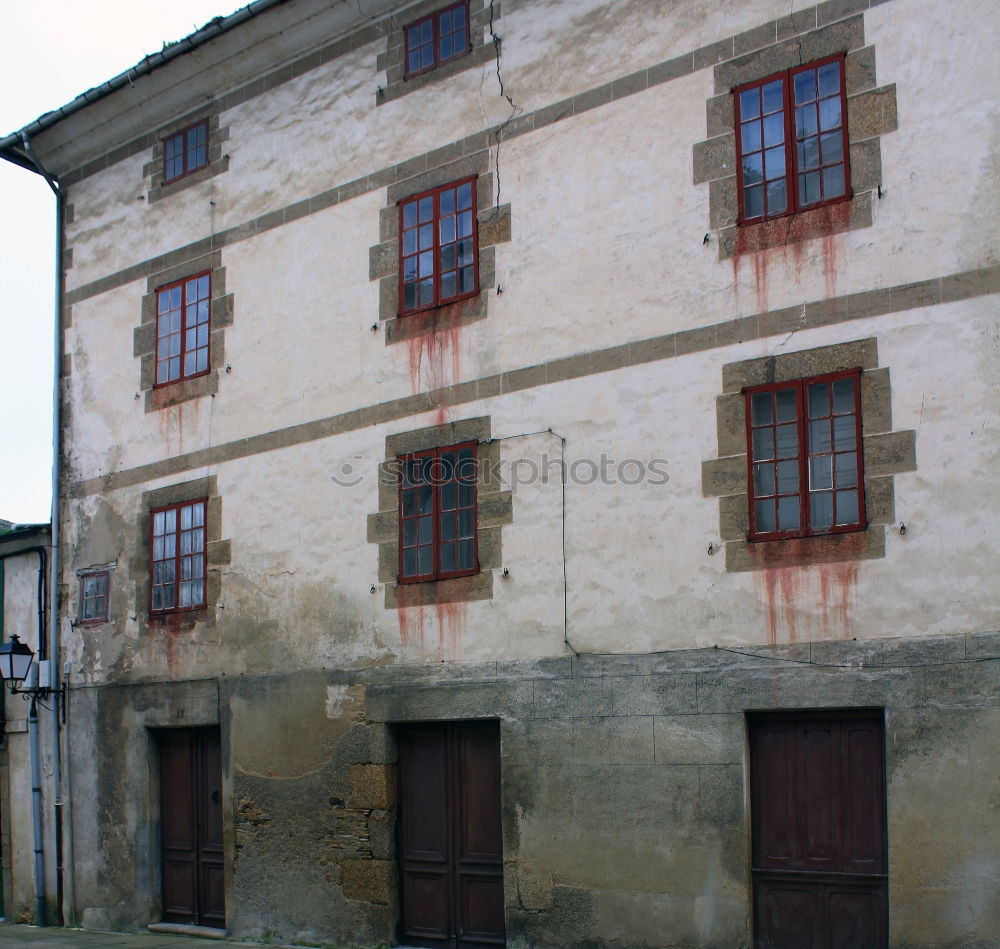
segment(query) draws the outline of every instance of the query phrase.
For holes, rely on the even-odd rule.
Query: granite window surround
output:
[[[727,571],[734,572],[885,557],[885,528],[894,522],[894,475],[916,470],[916,434],[913,430],[893,431],[889,369],[878,365],[876,339],[869,338],[807,350],[745,360],[723,366],[723,392],[716,400],[718,457],[702,462],[702,495],[719,498],[719,533],[725,547]],[[786,539],[749,541],[750,519],[745,390],[758,386],[792,381],[855,369],[860,370],[861,425],[866,528],[862,530]]]
[[[707,139],[693,146],[693,180],[696,185],[709,185],[709,227],[718,233],[719,260],[783,244],[873,225],[872,203],[880,194],[882,181],[880,136],[898,128],[895,85],[877,86],[874,47],[865,45],[863,14],[857,14],[736,57],[723,59],[714,66],[715,96],[707,101]],[[735,88],[839,54],[845,54],[844,83],[847,102],[847,128],[851,197],[839,203],[807,209],[775,219],[738,225],[739,205],[734,92]]]
[[[490,293],[495,284],[495,245],[511,241],[510,205],[494,206],[494,175],[489,172],[490,152],[485,149],[417,175],[408,177],[388,186],[385,206],[380,211],[379,233],[380,243],[369,248],[369,280],[379,280],[379,304],[378,321],[384,325],[386,345],[430,332],[486,318]],[[400,201],[407,198],[476,175],[476,206],[478,237],[478,291],[475,295],[430,309],[401,316],[400,285]]]
[[[147,183],[146,201],[150,205],[177,192],[201,183],[229,169],[229,155],[223,153],[223,144],[229,137],[229,127],[220,125],[220,115],[217,110],[207,114],[202,110],[195,114],[190,114],[157,130],[149,159],[143,167],[143,175]],[[193,171],[188,172],[165,183],[164,179],[165,163],[165,141],[199,124],[200,121],[206,123],[208,135],[207,144],[207,163]]]
[[[218,391],[220,369],[224,366],[224,329],[233,323],[233,296],[225,293],[225,270],[221,261],[221,250],[195,258],[180,261],[147,277],[147,291],[142,300],[140,325],[134,329],[133,349],[140,362],[139,392],[144,393],[144,411],[149,412],[207,395],[212,395]],[[210,273],[211,294],[209,324],[209,365],[207,373],[156,386],[156,357],[157,291],[167,285],[205,272]],[[172,257],[168,255],[166,262],[172,262]]]
[[[497,47],[490,27],[491,19],[494,24],[501,16],[501,0],[468,0],[469,44],[468,50],[458,56],[440,63],[431,68],[411,76],[406,77],[406,27],[453,5],[444,0],[423,0],[390,19],[385,51],[378,53],[375,69],[386,74],[384,84],[380,84],[375,96],[378,107],[433,83],[444,80],[459,73],[490,62],[497,56]]]
[[[223,568],[231,562],[231,540],[222,538],[222,504],[216,474],[193,480],[142,492],[135,541],[130,566],[135,583],[134,613],[140,625],[140,632],[167,627],[172,630],[193,628],[197,623],[215,624],[216,620],[216,607],[220,601]],[[197,608],[180,612],[150,613],[151,570],[152,512],[158,508],[205,500],[205,605]]]
[[[491,440],[491,421],[488,416],[457,421],[387,436],[385,444],[385,457],[378,470],[378,511],[368,515],[368,541],[378,545],[378,582],[384,585],[384,607],[388,609],[492,599],[494,574],[501,566],[501,528],[513,521],[513,497],[510,490],[502,490],[498,479],[488,477],[488,472],[495,470],[500,460],[500,444]],[[445,579],[399,583],[400,516],[399,459],[406,455],[469,442],[477,442],[477,485],[476,528],[479,569],[476,574]]]

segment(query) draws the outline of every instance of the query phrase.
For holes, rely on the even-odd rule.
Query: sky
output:
[[[55,263],[54,258],[55,198],[42,178],[0,159],[0,377],[0,518],[17,523],[43,523],[50,519],[51,489]],[[193,32],[217,15],[229,15],[250,0],[65,0],[0,0],[0,31],[4,38],[4,51],[0,61],[0,136],[5,136],[137,63],[141,58]]]

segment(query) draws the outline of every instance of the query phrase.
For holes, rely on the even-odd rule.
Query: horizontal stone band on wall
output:
[[[69,497],[82,497],[124,488],[203,467],[332,436],[438,409],[442,403],[455,406],[539,386],[736,344],[810,328],[1000,293],[1000,265],[951,274],[909,284],[856,293],[763,313],[559,359],[381,403],[192,452],[75,483],[69,490]]]

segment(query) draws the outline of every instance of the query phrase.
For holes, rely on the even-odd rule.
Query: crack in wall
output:
[[[501,39],[495,31],[495,0],[490,0],[490,10],[489,31],[496,53],[496,73],[501,97],[506,100],[510,107],[511,111],[507,118],[498,126],[494,135],[496,143],[495,162],[496,194],[494,216],[499,213],[501,201],[500,146],[504,132],[513,120],[523,112],[523,107],[516,105],[510,95],[506,90],[501,71]]]

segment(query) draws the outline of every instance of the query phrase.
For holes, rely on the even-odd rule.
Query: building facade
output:
[[[262,941],[478,947],[989,946],[1000,942],[1000,651],[996,575],[998,373],[996,11],[974,0],[676,5],[637,0],[322,3],[317,0],[257,0],[0,143],[4,156],[59,181],[63,252],[58,618],[69,699],[63,743],[70,815],[64,912],[85,927],[203,926]]]

